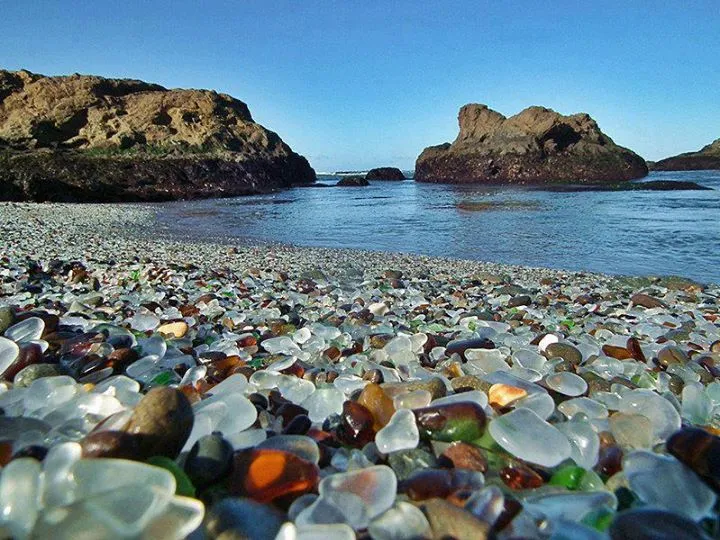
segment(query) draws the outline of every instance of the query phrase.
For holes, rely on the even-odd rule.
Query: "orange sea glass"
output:
[[[378,431],[384,427],[390,420],[395,411],[393,401],[378,384],[372,383],[365,386],[357,401],[372,413],[374,420],[373,430]]]
[[[521,388],[501,383],[498,383],[491,386],[488,393],[490,405],[501,407],[505,407],[527,395],[527,391]]]
[[[254,449],[237,453],[234,459],[234,467],[230,483],[230,490],[231,494],[249,497],[261,503],[266,503],[280,497],[291,495],[298,496],[315,490],[319,479],[319,469],[314,463],[304,460],[292,453],[273,449]]]

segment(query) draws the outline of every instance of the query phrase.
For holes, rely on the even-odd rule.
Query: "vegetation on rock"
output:
[[[24,71],[12,72],[0,70],[0,189],[0,200],[99,201],[160,200],[231,196],[260,192],[286,186],[315,182],[315,174],[305,158],[295,153],[273,132],[254,122],[246,104],[230,96],[207,90],[171,90],[142,81],[79,75],[48,77]]]

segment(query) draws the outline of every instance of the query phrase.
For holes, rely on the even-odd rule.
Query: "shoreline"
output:
[[[307,270],[320,265],[331,277],[339,264],[356,272],[364,266],[379,267],[399,265],[398,269],[413,274],[420,270],[427,273],[442,267],[449,268],[457,277],[479,272],[506,274],[519,279],[537,279],[543,277],[575,278],[585,282],[634,284],[638,286],[679,281],[713,287],[719,285],[712,282],[699,282],[681,275],[629,275],[557,268],[516,265],[487,261],[425,255],[415,253],[296,245],[291,243],[258,240],[236,236],[213,238],[203,235],[184,234],[165,227],[159,230],[158,214],[161,210],[157,203],[50,203],[0,202],[0,234],[9,246],[3,255],[23,258],[27,257],[43,260],[58,259],[111,258],[117,262],[128,262],[140,257],[156,263],[182,264],[192,259],[194,264],[202,269],[221,268],[239,269],[243,266],[260,266],[269,260]],[[45,238],[53,238],[52,242],[44,242]],[[88,243],[82,246],[81,239]]]
[[[176,231],[155,229],[157,212],[156,205],[144,203],[27,203],[5,202],[0,204],[0,234],[9,239],[9,251],[17,256],[30,255],[41,259],[64,258],[77,258],[90,254],[88,248],[94,245],[98,253],[124,245],[114,256],[129,260],[143,252],[134,249],[157,247],[159,254],[168,257],[167,263],[186,263],[185,253],[190,250],[201,250],[203,257],[194,263],[202,268],[231,266],[236,263],[258,264],[265,259],[256,259],[260,250],[269,251],[282,262],[291,262],[303,266],[332,265],[340,261],[349,262],[351,267],[396,263],[410,271],[437,265],[452,265],[463,275],[478,271],[489,271],[519,274],[595,276],[603,281],[621,277],[599,273],[505,264],[492,262],[430,256],[410,253],[368,250],[301,246],[279,242],[266,242],[231,236],[217,238],[186,236]],[[35,226],[34,238],[23,238],[24,247],[19,245],[26,226]],[[41,239],[52,233],[54,241],[50,246]],[[91,245],[84,247],[76,244],[83,236]],[[350,262],[353,257],[360,257],[365,263]],[[149,250],[143,257],[159,258]],[[113,238],[102,236],[116,234]]]

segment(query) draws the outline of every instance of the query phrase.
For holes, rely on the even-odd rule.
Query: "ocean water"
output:
[[[514,264],[628,275],[681,275],[705,282],[720,283],[720,171],[694,171],[690,172],[654,172],[644,180],[690,180],[714,189],[710,191],[587,192],[559,193],[509,188],[423,184],[409,180],[401,182],[375,182],[364,188],[296,188],[272,194],[237,198],[159,204],[162,227],[195,238],[235,237],[242,240],[278,242],[302,246],[350,248],[412,253]],[[319,182],[332,183],[338,178],[320,177]]]

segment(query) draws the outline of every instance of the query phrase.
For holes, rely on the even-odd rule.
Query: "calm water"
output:
[[[365,188],[300,188],[269,195],[162,205],[161,220],[165,227],[195,236],[222,237],[229,236],[307,246],[355,248],[416,253],[525,265],[632,275],[651,274],[678,274],[703,281],[720,282],[720,171],[673,172],[652,173],[646,180],[691,180],[715,189],[710,191],[555,193],[514,189],[421,184],[413,181],[373,183]],[[480,210],[462,209],[475,203],[489,203]]]

